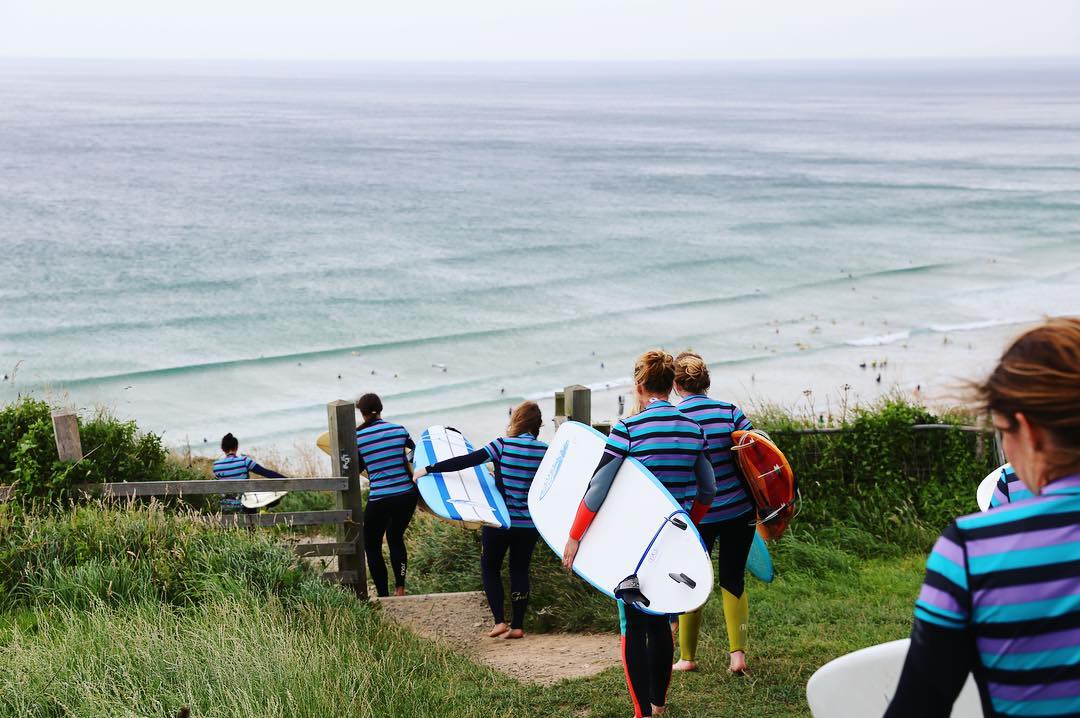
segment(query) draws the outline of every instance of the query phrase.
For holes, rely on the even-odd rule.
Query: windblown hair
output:
[[[712,385],[708,368],[701,356],[693,352],[685,351],[675,357],[675,383],[679,387],[695,394],[705,394]]]
[[[231,433],[227,433],[221,440],[221,450],[225,453],[237,452],[239,444],[237,438]]]
[[[542,416],[541,411],[537,403],[533,401],[525,401],[517,406],[512,412],[507,430],[507,435],[513,437],[528,433],[538,437],[542,424]]]
[[[673,387],[675,376],[675,363],[670,354],[661,350],[651,350],[641,355],[635,363],[634,372],[634,380],[637,385],[642,386],[645,390],[655,394],[669,394]]]
[[[1023,413],[1032,424],[1047,431],[1055,444],[1057,455],[1049,459],[1057,470],[1070,470],[1080,466],[1080,318],[1076,317],[1053,318],[1020,336],[1003,355],[995,369],[984,382],[975,386],[975,393],[983,408],[999,415],[1009,423],[1010,428],[1016,428],[1016,413]]]

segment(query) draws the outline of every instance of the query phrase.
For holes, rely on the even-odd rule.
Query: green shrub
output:
[[[783,450],[797,476],[802,497],[800,512],[792,524],[808,532],[820,531],[833,526],[854,527],[883,544],[924,551],[953,517],[977,510],[974,496],[978,481],[998,464],[988,437],[958,429],[918,431],[912,429],[913,424],[970,424],[973,418],[956,412],[939,416],[900,397],[891,397],[872,407],[854,409],[838,433],[820,434],[797,433],[812,424],[772,410],[752,417],[756,425],[766,430]],[[856,552],[862,555],[886,555],[872,551],[865,544]]]
[[[9,483],[13,488],[13,500],[25,507],[58,506],[74,498],[72,488],[75,484],[141,481],[185,480],[202,478],[197,471],[187,469],[171,460],[158,435],[139,431],[134,421],[120,421],[103,409],[87,419],[79,418],[80,437],[84,458],[71,464],[58,460],[49,404],[30,398],[23,399],[0,410],[0,483]]]

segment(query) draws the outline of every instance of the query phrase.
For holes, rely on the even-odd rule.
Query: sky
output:
[[[429,61],[434,60],[712,60],[1080,56],[1080,0],[302,0],[0,0],[0,57],[276,59],[381,60]]]

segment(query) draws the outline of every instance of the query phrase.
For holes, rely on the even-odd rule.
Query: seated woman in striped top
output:
[[[530,590],[529,567],[538,536],[529,512],[527,498],[533,479],[547,449],[547,444],[537,439],[542,423],[541,410],[534,401],[526,401],[515,408],[511,415],[506,437],[497,438],[477,451],[417,469],[414,474],[414,481],[427,474],[464,470],[490,461],[494,463],[496,484],[506,504],[512,526],[507,529],[484,526],[481,532],[482,553],[481,560],[482,581],[495,624],[488,636],[515,639],[524,637],[523,626]],[[509,557],[511,600],[511,624],[505,624],[504,595],[501,571],[502,563],[508,551]]]
[[[364,420],[355,432],[359,458],[359,470],[367,472],[370,491],[364,514],[364,532],[365,551],[369,572],[378,596],[388,596],[388,575],[382,552],[383,537],[387,541],[395,584],[395,595],[404,596],[407,570],[407,551],[403,537],[417,506],[418,493],[410,477],[406,454],[416,446],[404,427],[381,419],[383,407],[380,397],[372,392],[361,396],[355,404]]]
[[[220,446],[224,455],[213,463],[213,472],[216,479],[231,480],[247,480],[250,472],[268,478],[285,478],[282,474],[263,467],[248,456],[243,454],[238,454],[238,440],[232,433],[228,433],[222,438]],[[230,512],[257,513],[256,509],[244,509],[241,504],[241,499],[239,495],[223,496],[220,502],[220,507],[223,512]]]
[[[910,649],[887,718],[948,716],[969,672],[974,672],[985,716],[1080,716],[1080,318],[1053,319],[1021,336],[1005,353],[992,373],[976,392],[1003,438],[1003,450],[1031,497],[1009,502],[987,511],[958,518],[947,527],[929,557],[925,581],[916,604]]]

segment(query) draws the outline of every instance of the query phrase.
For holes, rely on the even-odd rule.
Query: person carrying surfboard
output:
[[[238,440],[231,432],[222,437],[220,445],[223,455],[214,462],[212,470],[216,479],[237,480],[248,480],[250,472],[268,478],[286,478],[281,474],[261,466],[250,457],[243,454],[238,454],[239,446]],[[240,495],[223,496],[220,502],[220,507],[223,512],[230,513],[240,512],[245,513],[257,513],[258,509],[247,509],[242,506]]]
[[[526,401],[516,407],[511,415],[506,437],[497,438],[479,450],[417,469],[413,476],[414,481],[430,473],[461,471],[488,462],[494,463],[496,485],[505,502],[511,521],[509,529],[483,526],[481,530],[481,572],[484,589],[495,624],[488,636],[515,639],[524,637],[523,625],[530,592],[529,569],[533,552],[539,537],[530,515],[527,500],[532,481],[547,449],[547,444],[537,439],[542,423],[541,411],[536,402]],[[503,560],[509,552],[511,602],[511,623],[507,625],[504,612],[505,599],[501,572]]]
[[[612,428],[602,456],[579,506],[563,554],[564,568],[571,571],[582,539],[603,503],[623,461],[629,457],[636,459],[652,472],[679,503],[688,510],[695,525],[706,515],[715,494],[715,476],[706,454],[705,435],[700,426],[668,402],[675,380],[675,362],[669,353],[654,349],[640,356],[634,366],[635,391],[642,411],[634,416],[621,419]],[[619,600],[623,663],[636,718],[662,714],[666,708],[666,695],[672,673],[673,645],[667,616],[646,613]]]
[[[356,431],[360,471],[367,471],[370,491],[364,513],[364,543],[369,572],[379,597],[389,596],[387,570],[381,551],[384,535],[388,545],[395,586],[395,595],[404,595],[408,559],[404,535],[417,506],[417,490],[411,479],[406,453],[416,447],[405,427],[381,419],[383,405],[378,395],[367,392],[355,402],[363,421]]]
[[[744,581],[747,559],[755,534],[754,504],[738,471],[732,449],[732,431],[754,428],[738,406],[706,396],[712,382],[703,358],[692,352],[682,352],[675,359],[675,391],[682,399],[677,408],[701,425],[706,437],[706,451],[716,477],[716,494],[708,512],[699,524],[699,531],[710,556],[714,545],[718,543],[717,571],[729,641],[729,672],[742,676],[747,670],[745,655],[748,623],[748,601]],[[672,668],[678,671],[697,670],[696,653],[703,609],[678,616],[680,659]]]
[[[1080,716],[1080,513],[1080,318],[1057,318],[1025,333],[1009,347],[989,377],[975,391],[1002,437],[1002,447],[1017,476],[1032,496],[954,520],[938,539],[927,562],[926,578],[916,604],[910,645],[897,689],[886,714],[886,718],[948,716],[968,674],[973,672],[985,715]]]

